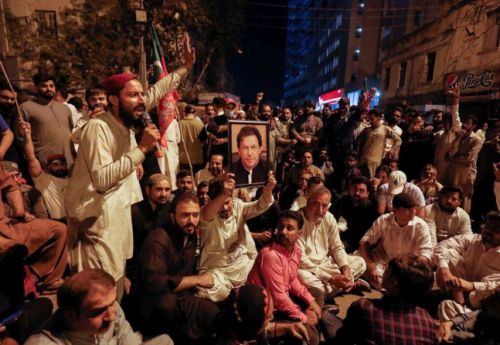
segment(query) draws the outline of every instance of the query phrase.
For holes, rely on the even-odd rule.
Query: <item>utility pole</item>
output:
[[[140,1],[139,9],[135,11],[136,19],[137,24],[140,26],[141,34],[139,41],[139,52],[140,56],[139,69],[139,79],[145,91],[148,88],[146,58],[144,39],[146,32],[147,17],[147,13],[144,8],[143,0]]]
[[[5,58],[9,53],[8,33],[6,20],[5,15],[4,1],[0,0],[0,17],[1,43],[0,41],[2,57]]]

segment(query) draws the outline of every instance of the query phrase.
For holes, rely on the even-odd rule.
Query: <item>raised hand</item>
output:
[[[447,92],[447,94],[452,96],[452,97],[456,99],[460,98],[460,94],[461,84],[459,83],[454,83],[451,88]]]

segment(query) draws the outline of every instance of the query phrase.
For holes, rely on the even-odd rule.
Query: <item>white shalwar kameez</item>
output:
[[[214,286],[210,288],[198,288],[197,296],[207,298],[215,302],[220,302],[229,296],[231,289],[242,286],[246,281],[257,255],[255,244],[245,223],[249,219],[257,216],[269,209],[273,201],[267,205],[261,196],[259,200],[251,202],[244,202],[239,199],[233,198],[233,212],[229,218],[224,219],[217,215],[212,221],[208,222],[201,220],[200,227],[201,232],[200,239],[201,248],[200,265],[200,273],[211,272],[214,277]]]

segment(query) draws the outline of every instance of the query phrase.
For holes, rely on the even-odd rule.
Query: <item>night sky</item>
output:
[[[242,14],[245,24],[241,38],[241,49],[244,54],[237,54],[228,61],[228,68],[233,77],[233,92],[241,97],[243,103],[254,102],[256,91],[265,91],[265,101],[277,104],[283,96],[283,85],[286,37],[286,30],[282,29],[264,27],[271,26],[285,28],[287,22],[286,18],[287,14],[287,0],[275,0],[271,1],[259,0],[247,0],[246,5],[246,11]],[[275,7],[267,5],[280,5]]]

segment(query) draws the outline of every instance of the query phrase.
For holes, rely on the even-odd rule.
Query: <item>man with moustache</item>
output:
[[[482,226],[480,234],[467,234],[454,236],[438,243],[434,251],[434,262],[438,268],[436,275],[436,282],[439,287],[450,294],[453,299],[442,301],[438,309],[438,314],[441,321],[448,320],[459,314],[464,314],[481,307],[481,301],[493,293],[500,287],[500,213],[492,210],[486,217],[486,221]]]
[[[299,321],[305,324],[311,344],[317,344],[319,340],[316,325],[321,317],[321,309],[307,288],[300,280],[298,276],[298,269],[301,258],[301,251],[297,243],[301,235],[304,222],[303,216],[298,211],[284,211],[280,216],[274,242],[260,251],[248,279],[248,283],[265,287],[270,292],[274,305],[274,309],[280,317],[288,320]],[[295,303],[292,297],[303,303],[304,309]]]
[[[15,148],[15,144],[13,147],[12,145],[14,141],[14,135],[11,129],[14,127],[17,117],[15,113],[15,101],[17,94],[11,91],[8,85],[0,82],[0,154],[0,160],[13,160],[17,162],[20,156],[18,154],[14,154]]]
[[[446,186],[440,190],[438,200],[424,208],[424,218],[429,228],[434,246],[439,242],[456,235],[472,234],[470,218],[468,214],[459,206],[463,200],[463,195],[462,190],[458,187]]]
[[[211,288],[215,282],[211,272],[198,273],[198,261],[200,253],[199,225],[200,219],[200,210],[199,201],[196,195],[190,192],[186,192],[175,199],[172,204],[170,215],[173,226],[166,228],[158,228],[152,231],[146,239],[139,254],[139,287],[141,299],[141,316],[144,322],[143,332],[155,334],[166,332],[171,335],[176,343],[186,344],[193,343],[193,339],[199,340],[206,336],[218,311],[216,304],[208,300],[194,295],[197,288]]]
[[[178,85],[181,78],[195,62],[195,50],[191,49],[188,36],[185,41],[184,65],[169,77],[161,89],[151,88],[146,95],[141,84],[132,74],[124,73],[111,76],[103,83],[107,96],[109,110],[103,114],[90,120],[82,129],[79,152],[65,196],[65,203],[69,230],[68,247],[70,251],[70,267],[72,271],[79,271],[86,268],[102,268],[113,276],[118,283],[118,298],[122,297],[125,285],[125,263],[133,254],[133,237],[131,213],[131,205],[142,200],[142,193],[136,173],[137,169],[160,139],[160,131],[152,124],[144,129],[140,143],[137,145],[132,127],[133,123],[139,119],[143,113],[165,94]]]
[[[299,274],[301,279],[319,300],[318,304],[322,304],[324,299],[328,300],[332,295],[343,291],[347,292],[353,289],[362,287],[361,281],[355,281],[364,273],[366,266],[364,260],[360,257],[347,255],[339,234],[339,228],[333,215],[328,211],[331,200],[331,192],[325,187],[318,187],[309,194],[306,207],[302,209],[305,221],[303,229],[304,234],[298,241],[302,254]]]
[[[370,181],[365,177],[353,177],[349,182],[350,187],[348,195],[344,195],[333,207],[333,214],[338,221],[339,226],[342,230],[341,237],[346,247],[347,252],[351,253],[358,249],[360,239],[372,225],[374,221],[378,218],[377,205],[372,197],[373,193]]]
[[[131,206],[134,244],[134,259],[127,261],[127,276],[132,277],[129,273],[130,264],[134,264],[136,260],[134,260],[139,252],[143,242],[150,232],[154,230],[159,224],[160,221],[163,225],[165,221],[169,221],[170,219],[165,220],[162,218],[170,218],[169,214],[171,190],[171,186],[167,176],[160,174],[153,174],[148,179],[144,192],[145,199]]]
[[[202,207],[206,205],[210,202],[209,190],[209,186],[208,182],[202,182],[198,184],[196,189],[196,193],[199,199],[200,207]]]
[[[16,106],[16,99],[20,90],[13,84],[13,91],[6,82],[0,81],[0,121],[5,120],[6,124],[4,125],[0,123],[0,128],[4,128],[11,129],[8,131],[0,132],[0,155],[4,161],[13,161],[19,164],[24,173],[27,172],[22,156],[22,149],[14,139],[14,133],[12,132],[16,127],[16,123],[18,116]],[[8,143],[9,131],[12,136],[13,142]]]
[[[209,182],[223,173],[224,173],[223,165],[224,155],[215,153],[210,156],[208,166],[201,170],[196,173],[195,176],[196,184],[203,182]]]
[[[123,311],[116,300],[116,284],[113,277],[101,269],[84,270],[68,278],[60,288],[57,294],[57,300],[58,310],[37,333],[30,337],[25,344],[30,345],[58,345],[105,344],[128,345],[173,345],[172,340],[166,335],[162,335],[148,341],[142,342],[139,336],[135,333],[126,319]]]
[[[214,283],[212,287],[198,288],[197,296],[209,299],[215,302],[220,302],[228,297],[232,289],[244,284],[253,265],[257,252],[254,241],[245,223],[248,219],[256,217],[268,210],[274,202],[272,191],[276,185],[276,181],[271,171],[262,194],[257,201],[245,202],[232,196],[235,187],[234,174],[227,173],[210,183],[209,192],[211,201],[202,209],[202,216],[200,224],[201,235],[200,242],[202,250],[200,257],[200,272],[210,272],[214,278]]]
[[[38,73],[33,76],[33,81],[37,90],[37,96],[34,100],[25,102],[21,104],[20,108],[25,120],[31,124],[33,143],[35,150],[35,154],[40,162],[46,162],[49,155],[56,153],[60,153],[64,155],[69,168],[72,167],[75,155],[71,144],[70,137],[73,126],[71,111],[67,106],[55,100],[56,87],[55,86],[55,77],[44,73]]]
[[[69,173],[67,163],[64,155],[55,153],[48,156],[46,161],[44,170],[40,162],[36,157],[31,134],[31,127],[30,123],[19,119],[19,127],[23,134],[24,142],[24,153],[28,168],[29,173],[34,182],[36,189],[40,191],[49,214],[50,218],[64,222],[66,222],[66,215],[64,203],[64,193],[69,182]]]
[[[109,111],[89,121],[82,132],[79,152],[65,197],[69,232],[68,245],[70,252],[70,266],[73,273],[88,268],[101,268],[112,275],[118,283],[118,297],[122,297],[125,280],[124,272],[126,259],[131,258],[133,251],[133,244],[131,212],[131,205],[142,200],[142,194],[135,171],[160,138],[160,133],[153,124],[145,128],[140,142],[137,146],[132,128],[133,123],[147,110],[142,85],[132,74],[123,73],[109,77],[104,83],[110,107]]]

